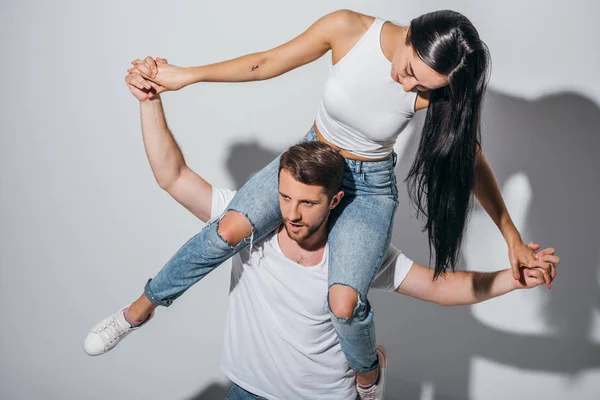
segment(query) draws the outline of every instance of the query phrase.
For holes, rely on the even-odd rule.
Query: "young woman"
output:
[[[407,179],[412,200],[424,217],[430,243],[435,255],[435,277],[455,266],[473,193],[499,228],[507,243],[514,277],[519,279],[519,266],[527,266],[535,261],[535,254],[523,242],[506,209],[496,181],[480,149],[480,115],[489,69],[488,50],[470,21],[461,14],[447,10],[426,14],[412,20],[410,26],[400,26],[380,19],[346,10],[325,15],[296,38],[274,49],[207,66],[184,68],[174,66],[161,59],[136,60],[126,79],[128,85],[146,90],[150,99],[156,93],[178,89],[197,82],[240,82],[269,79],[311,62],[332,51],[332,66],[314,124],[303,140],[321,140],[338,150],[346,159],[343,204],[334,210],[330,232],[329,307],[343,350],[350,365],[357,373],[358,384],[367,387],[377,382],[378,366],[372,310],[367,299],[368,289],[390,241],[392,223],[397,204],[394,143],[417,110],[427,109],[420,145]],[[94,347],[89,340],[86,352],[101,354],[111,349],[126,335],[149,318],[158,305],[168,306],[197,281],[251,242],[260,240],[283,222],[289,231],[301,238],[309,233],[301,220],[282,219],[278,204],[288,199],[278,195],[278,162],[277,158],[243,186],[220,219],[211,223],[184,245],[155,277],[147,283],[144,293],[137,301],[96,326],[91,333],[103,339]],[[107,322],[123,312],[133,329],[113,330]],[[162,187],[173,192],[187,171],[183,168]]]

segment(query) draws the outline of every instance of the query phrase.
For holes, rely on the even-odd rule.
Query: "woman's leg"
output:
[[[194,284],[215,268],[252,242],[260,240],[278,226],[281,222],[278,198],[278,176],[279,156],[250,179],[236,194],[221,217],[208,223],[199,233],[186,242],[158,273],[155,277],[147,282],[143,294],[129,306],[126,317],[133,325],[146,320],[158,305],[168,306]]]
[[[106,353],[116,346],[119,342],[149,319],[157,305],[168,306],[191,286],[223,262],[231,257],[244,247],[262,239],[282,223],[278,195],[278,179],[279,157],[249,180],[236,194],[221,217],[210,223],[198,234],[189,240],[171,259],[155,277],[146,284],[144,294],[133,303],[99,322],[91,329],[84,341],[84,350],[91,355],[98,355]],[[312,128],[302,141],[316,140],[316,136]]]
[[[223,262],[254,241],[260,240],[278,226],[281,222],[278,198],[278,174],[279,156],[249,180],[239,191],[230,203],[222,217],[207,224],[202,231],[190,239],[168,262],[154,278],[148,282],[145,288],[145,296],[155,304],[168,306],[190,287]]]
[[[223,262],[231,257],[244,247],[263,238],[281,224],[281,217],[278,196],[278,178],[279,156],[277,158],[251,178],[238,192],[232,200],[221,218],[206,225],[202,231],[187,242],[172,258],[155,277],[146,284],[144,292],[128,309],[128,317],[136,321],[144,321],[158,305],[168,306],[190,287]],[[300,142],[317,140],[313,126]]]
[[[143,294],[127,308],[126,317],[133,325],[140,325],[160,305],[168,306],[188,288],[249,243],[264,236],[264,232],[268,233],[272,231],[270,223],[277,227],[280,222],[275,213],[270,213],[264,206],[274,203],[268,196],[260,196],[252,197],[257,200],[263,199],[263,206],[262,213],[253,213],[254,217],[247,216],[244,212],[243,204],[234,209],[228,209],[219,220],[208,223],[203,230],[188,241],[171,259],[156,276],[146,284]],[[255,225],[249,221],[260,221],[258,228],[254,230]],[[269,190],[259,192],[264,195],[268,195]],[[245,193],[253,193],[250,189]]]
[[[346,193],[339,207],[332,213],[329,240],[330,261],[329,272],[329,304],[332,320],[339,337],[341,346],[352,369],[362,374],[372,373],[375,378],[378,363],[373,315],[367,296],[370,285],[389,245],[394,214],[397,206],[397,192],[394,172],[395,156],[383,161],[364,163],[347,160],[348,167],[344,177],[344,189]]]

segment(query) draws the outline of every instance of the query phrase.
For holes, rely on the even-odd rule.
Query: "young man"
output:
[[[381,367],[378,381],[369,387],[355,387],[353,371],[349,368],[335,332],[327,306],[327,223],[330,211],[337,206],[344,194],[340,189],[345,160],[329,146],[320,142],[304,142],[289,149],[280,159],[279,189],[280,207],[284,223],[265,239],[241,251],[233,266],[222,366],[227,375],[235,384],[229,398],[306,399],[332,399],[383,398],[385,386],[386,351],[380,346],[378,352]],[[544,274],[555,275],[555,264],[559,262],[552,249],[542,251],[534,268],[525,269],[522,282],[515,282],[509,269],[491,274],[459,272],[432,280],[433,270],[415,263],[391,246],[373,283],[373,287],[405,294],[446,305],[476,303],[508,292],[516,288],[534,287],[544,282]],[[159,96],[148,101],[144,92],[130,85],[131,92],[141,101],[142,129],[146,151],[154,174],[160,186],[201,220],[216,223],[235,192],[214,188],[186,166],[181,151],[167,127]],[[132,321],[125,308],[95,326],[85,339],[84,348],[89,355],[98,355],[109,351],[127,335],[141,326],[145,321]],[[488,283],[484,292],[473,291],[480,281]]]

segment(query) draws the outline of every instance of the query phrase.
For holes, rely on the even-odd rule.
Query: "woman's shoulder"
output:
[[[347,9],[341,9],[328,14],[322,18],[326,18],[328,23],[334,25],[336,29],[336,31],[345,36],[350,36],[362,34],[370,27],[375,19],[375,17],[360,13]]]

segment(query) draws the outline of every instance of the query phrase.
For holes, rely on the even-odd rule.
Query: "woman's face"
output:
[[[391,72],[392,79],[401,84],[406,92],[414,90],[415,88],[419,91],[428,91],[440,88],[448,84],[448,77],[438,73],[426,65],[417,55],[410,45],[402,44],[394,54],[392,61]]]

